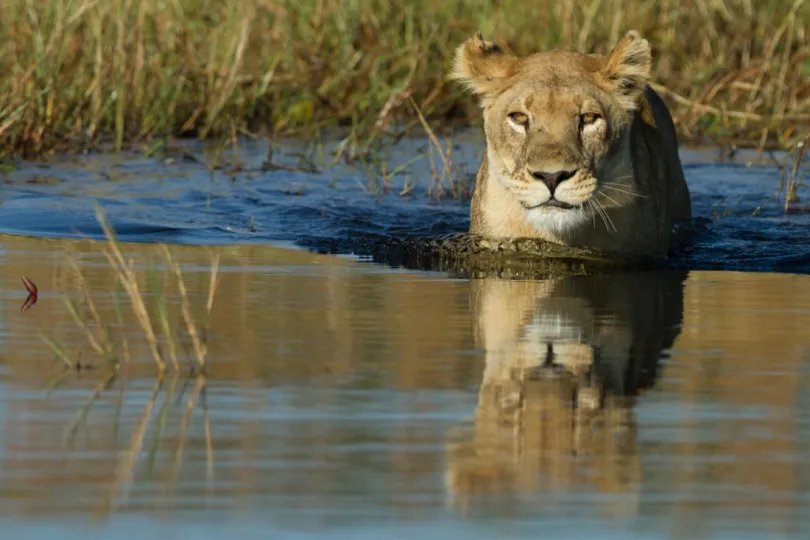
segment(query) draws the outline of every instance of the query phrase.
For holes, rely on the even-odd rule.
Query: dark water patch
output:
[[[317,162],[317,173],[301,165],[303,150],[293,142],[274,150],[277,169],[264,166],[268,152],[265,144],[249,141],[240,146],[239,167],[220,166],[210,171],[204,150],[192,148],[184,154],[197,156],[193,160],[125,154],[119,156],[91,155],[49,164],[46,172],[40,164],[18,164],[16,170],[5,174],[0,200],[0,233],[62,238],[103,237],[93,212],[97,203],[106,210],[122,241],[200,245],[244,243],[290,243],[316,252],[349,254],[396,266],[431,268],[435,242],[446,236],[466,232],[469,222],[469,199],[447,197],[451,185],[443,183],[444,196],[439,198],[425,140],[406,140],[377,156],[377,164],[385,160],[387,172],[399,168],[400,174],[386,179],[374,163],[334,163],[327,150],[304,161]],[[779,194],[779,169],[768,163],[751,165],[744,154],[735,162],[718,162],[713,153],[684,150],[682,155],[697,225],[688,244],[673,253],[667,264],[679,268],[795,272],[807,272],[810,259],[810,213],[785,214]],[[453,154],[459,184],[472,182],[482,148],[480,139],[473,134],[460,135]],[[36,181],[47,172],[48,182]]]

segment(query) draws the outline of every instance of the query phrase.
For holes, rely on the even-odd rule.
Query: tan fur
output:
[[[458,48],[451,77],[461,82],[479,97],[483,110],[487,149],[480,167],[472,202],[470,233],[497,238],[532,237],[572,246],[585,246],[638,257],[666,256],[673,224],[691,219],[690,197],[681,166],[673,121],[665,104],[649,86],[651,59],[649,43],[631,30],[607,57],[562,51],[540,52],[521,58],[477,34]],[[528,124],[514,121],[528,117]]]

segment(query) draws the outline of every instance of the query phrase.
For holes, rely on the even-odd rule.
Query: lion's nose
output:
[[[536,179],[542,181],[547,187],[552,195],[554,194],[555,190],[559,184],[575,175],[577,171],[573,170],[574,171],[558,171],[554,172],[534,171],[530,171],[532,176]]]

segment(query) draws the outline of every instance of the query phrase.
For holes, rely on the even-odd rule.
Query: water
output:
[[[810,474],[804,465],[810,448],[810,288],[807,214],[784,215],[774,199],[779,173],[764,166],[712,162],[706,154],[685,152],[687,177],[702,227],[696,246],[668,270],[541,281],[451,279],[439,272],[418,271],[301,249],[359,251],[351,239],[445,234],[465,229],[467,202],[424,197],[425,162],[414,167],[417,186],[407,198],[392,192],[375,198],[357,165],[325,168],[321,174],[281,171],[210,175],[201,163],[93,155],[53,165],[23,164],[8,176],[0,196],[0,230],[6,232],[0,248],[0,531],[8,538],[140,538],[144,536],[346,538],[563,536],[569,538],[807,538],[810,533]],[[158,379],[145,337],[126,301],[118,321],[114,271],[104,257],[93,212],[96,198],[111,216],[125,244],[151,310],[156,305],[155,282],[163,292],[172,329],[185,327],[175,281],[153,242],[169,242],[183,270],[193,312],[207,342],[208,379],[188,375],[193,350],[186,335],[177,340],[181,372]],[[107,389],[109,371],[63,301],[63,294],[74,302],[94,333],[93,306],[120,355],[126,340],[129,363]],[[221,254],[220,280],[209,316],[205,313],[212,253]],[[43,334],[91,369],[63,371]],[[38,302],[22,314],[24,275],[39,286]],[[240,152],[248,167],[258,167],[267,149],[244,144]],[[477,147],[465,142],[456,154],[474,171]]]
[[[388,174],[407,164],[398,176],[389,180],[387,193],[381,193],[380,173],[361,163],[332,165],[333,159],[327,154],[334,144],[302,161],[300,144],[290,142],[273,151],[273,162],[282,168],[262,170],[269,150],[265,142],[243,141],[236,156],[243,170],[233,170],[234,154],[227,149],[216,162],[213,150],[192,144],[147,158],[134,152],[117,155],[94,154],[50,162],[19,164],[15,172],[0,175],[0,232],[59,238],[102,237],[93,208],[98,202],[110,216],[121,240],[198,245],[249,243],[302,246],[316,251],[368,255],[368,242],[383,238],[431,237],[468,230],[469,200],[426,195],[433,182],[431,160],[425,140],[408,138],[384,153]],[[742,151],[731,161],[717,162],[718,153],[710,150],[683,150],[683,161],[699,232],[695,246],[672,261],[692,269],[713,269],[806,272],[810,264],[810,214],[804,201],[794,205],[801,210],[786,217],[779,193],[780,172],[769,157]],[[452,158],[459,177],[473,181],[482,150],[481,136],[467,132],[457,136]],[[434,155],[433,164],[441,170],[442,165]],[[219,166],[212,176],[208,164]]]

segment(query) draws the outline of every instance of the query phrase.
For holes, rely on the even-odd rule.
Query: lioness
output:
[[[607,57],[560,51],[540,52],[521,58],[482,37],[480,32],[458,48],[451,77],[464,83],[479,98],[483,111],[487,149],[479,169],[471,209],[470,233],[495,238],[537,238],[568,246],[588,247],[639,257],[667,256],[673,223],[691,219],[690,197],[679,159],[674,125],[666,105],[648,85],[651,65],[650,45],[634,31],[628,32]]]

